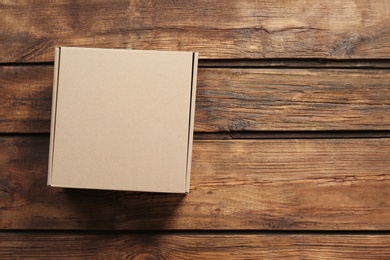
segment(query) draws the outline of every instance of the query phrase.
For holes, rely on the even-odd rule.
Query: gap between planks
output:
[[[260,68],[265,69],[269,68],[272,69],[278,68],[283,69],[283,68],[290,69],[294,68],[301,69],[359,69],[365,70],[370,69],[390,69],[390,59],[339,59],[341,60],[333,59],[315,59],[301,58],[303,59],[295,58],[276,58],[272,59],[199,59],[198,68]],[[54,62],[13,62],[11,63],[0,63],[0,66],[53,66]]]
[[[0,229],[0,235],[13,234],[19,234],[23,235],[34,234],[48,235],[52,234],[63,235],[138,235],[179,235],[177,236],[185,235],[220,236],[232,236],[236,235],[253,236],[263,235],[276,236],[293,236],[297,235],[312,236],[390,236],[390,230],[260,230],[262,229],[254,230],[245,230],[247,229],[239,230],[240,229],[232,230],[197,230],[191,229],[169,230],[98,230],[78,229],[74,230],[54,229]]]

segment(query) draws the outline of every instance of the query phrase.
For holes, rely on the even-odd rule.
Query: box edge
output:
[[[196,94],[197,80],[198,58],[198,53],[193,51],[192,56],[192,68],[191,91],[190,108],[189,125],[188,145],[187,154],[187,160],[186,175],[185,190],[185,194],[188,194],[190,191],[190,178],[191,174],[192,154],[193,141],[194,121],[195,112]]]
[[[53,82],[52,105],[51,114],[50,137],[49,150],[48,169],[47,185],[52,187],[52,177],[53,171],[52,173],[53,161],[54,148],[55,136],[55,131],[56,119],[57,107],[58,91],[59,73],[60,65],[61,47],[56,47],[55,50],[54,69],[53,78]]]

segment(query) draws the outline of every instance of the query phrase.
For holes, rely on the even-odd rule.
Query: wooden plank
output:
[[[98,0],[76,3],[70,0],[63,0],[50,3],[43,1],[3,1],[0,5],[1,29],[0,40],[0,62],[33,62],[52,61],[54,57],[54,46],[78,46],[120,48],[174,50],[190,50],[200,52],[200,57],[214,59],[246,58],[251,59],[276,58],[363,58],[390,58],[390,32],[389,27],[390,1],[382,0],[371,3],[365,0],[316,1],[315,3],[287,0],[274,2],[270,0],[260,1],[245,0],[228,2],[224,1],[199,1],[195,2],[162,0],[148,1],[104,1]]]
[[[223,69],[203,68],[199,70],[195,123],[195,132],[242,131],[279,131],[328,130],[390,130],[390,70],[298,69]],[[53,66],[2,66],[0,70],[0,132],[44,133],[49,131],[50,119]]]
[[[213,140],[220,140],[243,139],[338,139],[343,138],[347,139],[354,138],[390,138],[390,131],[240,131],[238,132],[220,132],[216,133],[198,132],[194,133],[194,139]]]
[[[320,70],[302,69],[211,69],[200,71],[198,86],[196,109],[196,121],[195,130],[205,132],[228,131],[273,131],[332,130],[390,130],[390,89],[388,84],[390,77],[390,71],[384,70],[340,70],[324,69]]]
[[[380,69],[390,69],[390,59],[315,59],[295,58],[275,59],[271,58],[269,59],[203,59],[199,60],[198,67],[205,68],[313,68],[322,69],[326,68],[333,69],[337,68],[342,69]]]
[[[302,259],[368,259],[390,259],[390,236],[386,235],[311,235],[287,234],[283,235],[261,234],[248,235],[242,234],[225,235],[215,234],[149,234],[99,234],[47,233],[38,232],[30,233],[10,233],[0,233],[0,257],[5,259],[11,257],[15,259],[27,258],[48,259],[68,258],[75,259],[159,259],[257,259],[261,258],[272,259],[283,259],[287,258]]]
[[[193,162],[191,180],[191,191],[189,195],[122,192],[52,188],[46,186],[48,146],[48,137],[4,137],[0,138],[0,229],[7,229],[149,230],[303,230],[390,230],[390,162],[388,158],[390,151],[390,139],[385,138],[371,139],[275,140],[227,140],[219,141],[195,140],[193,150]]]
[[[0,132],[10,133],[15,132],[50,132],[50,119],[52,95],[53,66],[18,66],[6,67],[0,67]]]

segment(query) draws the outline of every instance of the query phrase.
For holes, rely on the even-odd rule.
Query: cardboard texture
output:
[[[159,192],[188,193],[190,180],[197,65],[197,53],[187,52],[126,50],[66,47],[58,47],[55,53],[55,63],[48,177],[48,185],[59,187],[137,191]]]

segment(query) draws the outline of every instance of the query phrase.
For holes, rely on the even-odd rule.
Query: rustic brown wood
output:
[[[272,259],[284,259],[288,258],[301,259],[374,259],[390,259],[390,235],[313,235],[309,234],[301,235],[283,234],[285,235],[259,234],[248,235],[242,234],[223,235],[217,234],[159,234],[85,234],[59,233],[24,233],[6,233],[0,234],[0,257],[18,259],[22,258],[47,259],[69,258],[74,259],[161,259],[257,259],[261,258]]]
[[[390,131],[297,131],[252,131],[240,131],[236,132],[221,132],[215,133],[211,132],[196,132],[194,135],[194,139],[213,140],[219,140],[242,139],[327,139],[360,138],[390,138]]]
[[[219,131],[269,131],[336,130],[390,130],[390,89],[388,84],[390,77],[390,72],[386,70],[350,70],[270,69],[230,69],[204,69],[199,75],[196,110],[196,131],[214,132]]]
[[[77,258],[116,259],[126,258],[201,259],[260,259],[309,258],[390,259],[390,110],[390,2],[385,0],[263,1],[244,0],[232,1],[139,0],[43,1],[0,1],[0,231],[0,259],[32,258],[39,259]],[[54,50],[55,46],[66,46],[199,51],[200,55],[195,136],[190,195],[184,195],[50,188],[46,184]]]
[[[153,1],[99,1],[76,2],[68,0],[63,0],[52,3],[25,0],[16,2],[4,1],[0,4],[1,27],[0,44],[0,62],[25,62],[52,61],[54,46],[77,46],[172,50],[190,50],[200,52],[200,58],[247,58],[251,59],[276,58],[390,58],[390,34],[389,19],[390,2],[385,0],[372,2],[364,0],[315,1],[309,3],[305,1],[252,1],[248,0],[234,1],[174,1],[167,0]]]
[[[191,180],[191,193],[187,195],[102,191],[54,188],[46,187],[48,144],[48,137],[24,137],[0,137],[0,212],[0,229],[63,229],[108,230],[161,230],[165,229],[206,230],[390,230],[390,162],[387,157],[390,152],[390,139],[385,138],[373,139],[275,140],[228,140],[212,141],[198,140],[194,142],[193,161]]]
[[[52,96],[52,89],[53,67],[41,66],[17,66],[8,67],[0,67],[0,132],[12,133],[13,132],[48,132],[50,128],[50,119]]]
[[[342,69],[390,69],[390,59],[317,59],[308,59],[288,58],[286,59],[201,59],[198,63],[198,67],[205,68],[316,68],[321,69],[326,68],[333,69],[337,68]]]
[[[195,125],[195,131],[202,132],[235,131],[283,131],[326,130],[390,130],[390,70],[294,69],[218,69],[204,68],[199,70]],[[50,119],[53,66],[2,66],[0,70],[0,132],[20,132],[24,133],[35,132],[40,133],[49,131]]]

